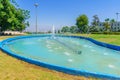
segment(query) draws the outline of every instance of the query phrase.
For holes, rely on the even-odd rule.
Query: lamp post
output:
[[[35,3],[34,5],[36,9],[36,35],[38,31],[37,30],[37,11],[38,3]]]
[[[117,18],[116,17],[116,22],[118,22],[118,16],[120,13],[117,12],[116,14]]]

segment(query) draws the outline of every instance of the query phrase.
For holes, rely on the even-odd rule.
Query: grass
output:
[[[0,80],[99,80],[95,78],[88,78],[80,76],[76,76],[65,74],[61,72],[56,72],[58,71],[51,70],[37,66],[33,65],[17,59],[10,56],[6,54],[1,51],[0,52],[0,77],[1,75]],[[89,34],[85,35],[87,34],[73,34],[79,36],[84,36],[93,38],[100,41],[107,42],[113,44],[115,44],[120,45],[120,35],[100,35],[92,34],[94,35]],[[1,36],[0,39],[1,40],[12,37],[14,36]]]
[[[16,59],[12,57],[5,54],[2,54],[4,53],[0,51],[0,77],[1,75],[0,80],[89,80],[90,78],[89,79],[84,77],[75,76],[69,75],[59,72],[50,70],[40,67],[24,62]],[[90,79],[92,80],[92,78]]]
[[[116,45],[120,45],[120,35],[97,35],[93,34],[95,35],[90,35],[90,37],[96,39],[96,40],[108,43]]]
[[[96,40],[104,42],[115,45],[120,45],[120,35],[111,35],[97,34],[73,34],[71,35],[79,36],[83,36],[92,38]]]

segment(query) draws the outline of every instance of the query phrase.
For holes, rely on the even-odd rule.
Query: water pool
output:
[[[120,51],[115,50],[104,47],[97,45],[90,41],[83,38],[77,38],[69,37],[63,36],[65,37],[58,36],[54,38],[52,38],[49,36],[44,36],[42,37],[35,37],[23,38],[12,40],[5,42],[4,43],[2,46],[3,49],[7,49],[7,51],[17,54],[17,55],[26,57],[37,61],[44,62],[50,64],[59,66],[64,67],[70,69],[71,69],[90,72],[94,73],[110,75],[115,76],[120,76]]]

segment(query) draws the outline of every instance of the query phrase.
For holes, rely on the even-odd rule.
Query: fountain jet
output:
[[[55,28],[53,24],[52,31],[52,38],[55,39]]]

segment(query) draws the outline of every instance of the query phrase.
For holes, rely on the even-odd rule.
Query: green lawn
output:
[[[105,42],[110,44],[119,45],[120,45],[120,35],[111,35],[97,34],[73,34],[71,35],[79,36],[83,36],[92,38],[99,41]]]
[[[97,80],[94,78],[87,78],[79,76],[75,76],[66,74],[59,72],[55,71],[40,67],[27,63],[23,61],[21,61],[10,56],[5,54],[1,51],[0,52],[0,77],[1,75],[0,80]],[[93,38],[97,40],[113,44],[120,45],[120,35],[95,35],[91,34],[93,35],[89,34],[73,34],[79,36],[84,36]],[[0,36],[0,40],[7,39],[5,38],[14,37],[12,36]]]
[[[120,45],[120,35],[90,35],[90,37],[99,41],[100,41],[112,44],[116,45]]]

